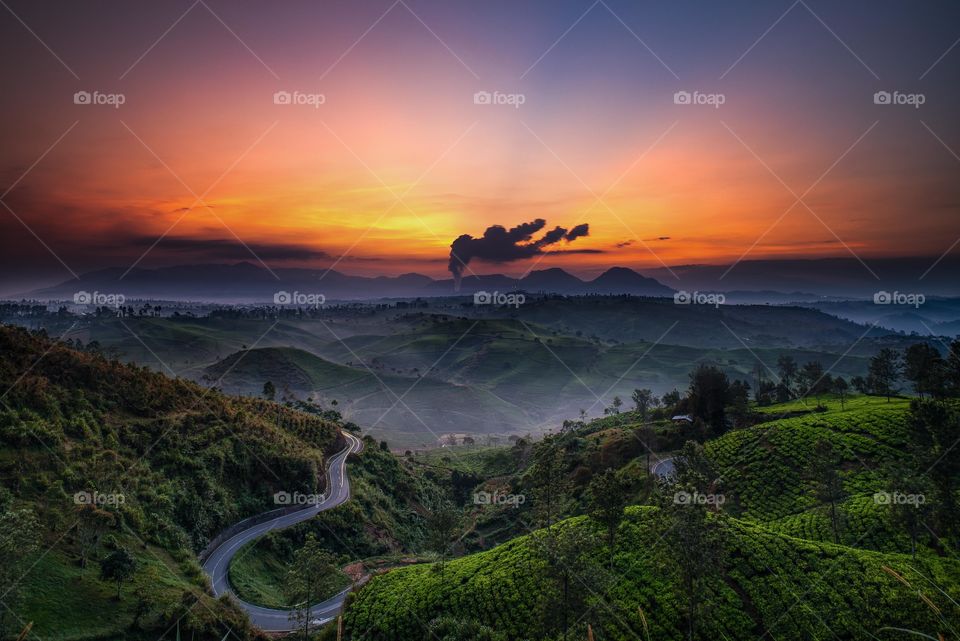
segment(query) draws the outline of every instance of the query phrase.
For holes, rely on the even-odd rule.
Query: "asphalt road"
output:
[[[675,472],[674,457],[669,457],[659,461],[652,466],[652,472],[658,477],[664,479],[668,479],[675,476]]]
[[[313,506],[254,525],[232,536],[211,552],[203,566],[204,570],[211,579],[213,593],[217,596],[228,593],[233,595],[242,609],[246,611],[254,624],[265,631],[274,632],[289,631],[297,627],[291,611],[266,608],[242,601],[233,594],[228,577],[230,563],[235,554],[248,543],[272,531],[286,528],[309,519],[348,500],[350,496],[349,481],[346,474],[346,461],[349,454],[361,451],[362,441],[351,434],[343,432],[348,441],[347,447],[330,459],[328,489],[324,500]],[[324,623],[337,616],[350,588],[311,608],[312,624]]]

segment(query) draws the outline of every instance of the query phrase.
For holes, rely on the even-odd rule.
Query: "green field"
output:
[[[289,559],[286,563],[281,559],[274,543],[276,535],[268,536],[247,545],[239,551],[232,561],[229,570],[229,579],[231,586],[238,597],[245,601],[267,607],[281,609],[288,608],[292,606],[283,595],[283,587],[289,567]],[[322,600],[339,592],[350,584],[350,579],[342,573],[336,577],[337,586],[329,595],[317,597]]]
[[[733,519],[722,520],[722,543],[732,561],[725,580],[718,577],[710,582],[711,609],[704,638],[757,639],[767,630],[776,639],[830,638],[830,630],[840,638],[872,639],[885,625],[932,631],[960,622],[956,600],[960,594],[960,561],[941,559],[911,560],[909,556],[877,553],[786,537]],[[358,594],[348,610],[348,639],[400,640],[414,638],[425,624],[445,614],[485,622],[510,639],[541,639],[544,629],[555,629],[556,621],[543,620],[543,599],[555,599],[537,552],[537,535],[521,537],[492,550],[451,561],[441,574],[436,564],[395,570],[374,580]],[[649,552],[660,544],[651,525],[653,508],[629,508],[613,556],[616,565],[590,589],[585,588],[588,613],[578,622],[576,635],[581,635],[589,622],[597,639],[676,639],[684,633],[671,571]],[[594,537],[600,535],[590,521],[579,517],[560,526],[585,529]],[[940,617],[918,597],[918,590],[944,613]],[[909,588],[884,570],[885,565],[909,581]],[[647,623],[646,632],[638,607]]]
[[[705,452],[719,477],[715,487],[726,497],[720,512],[712,517],[720,525],[724,570],[709,581],[709,618],[698,631],[698,638],[756,638],[797,639],[818,638],[893,639],[885,628],[902,628],[950,637],[960,626],[960,563],[943,541],[922,533],[913,557],[909,538],[895,520],[890,506],[876,502],[875,493],[895,488],[900,462],[913,455],[909,447],[910,400],[855,396],[843,400],[831,397],[805,403],[797,401],[760,409],[768,420],[707,441]],[[524,536],[519,513],[501,510],[478,516],[471,537],[508,543],[449,562],[442,574],[436,564],[395,570],[374,580],[354,599],[347,616],[351,638],[408,639],[417,627],[447,615],[491,626],[507,639],[542,639],[546,631],[557,630],[557,621],[539,617],[550,610],[542,600],[559,597],[549,589],[551,575],[536,542],[543,532]],[[655,551],[659,545],[683,545],[656,526],[659,507],[629,507],[614,550],[607,549],[594,521],[578,516],[559,527],[586,528],[601,579],[585,591],[572,638],[583,635],[588,622],[596,639],[679,638],[684,632],[682,588],[669,556]],[[560,437],[575,499],[581,498],[586,479],[612,465],[642,480],[646,475],[643,450],[633,433],[638,424],[627,413],[591,422]],[[837,508],[842,526],[836,545],[827,505],[817,500],[816,477],[809,466],[819,441],[833,444],[843,495]],[[490,461],[504,458],[510,448],[457,448],[418,457],[435,464],[474,473],[490,469]],[[508,472],[507,482],[523,490],[525,476]],[[569,510],[583,510],[576,499]],[[613,557],[613,567],[605,568],[605,559]]]
[[[189,317],[79,318],[69,337],[98,343],[111,353],[168,374],[175,373],[238,394],[259,395],[266,380],[300,398],[314,397],[327,403],[337,400],[344,416],[400,449],[433,446],[443,433],[467,433],[477,436],[540,433],[578,415],[582,408],[595,418],[617,396],[626,399],[635,388],[648,387],[658,394],[687,387],[689,372],[701,363],[715,364],[732,377],[753,381],[757,360],[772,369],[782,354],[802,363],[812,360],[833,364],[833,374],[849,377],[866,374],[867,359],[881,346],[905,344],[908,339],[877,330],[860,341],[864,327],[801,307],[735,306],[697,310],[664,302],[616,297],[539,300],[508,314],[498,310],[497,315],[438,299],[430,301],[427,311],[411,312],[389,307],[360,306],[329,309],[320,317],[234,317],[229,314]],[[64,319],[52,314],[46,322],[52,331],[67,331]]]

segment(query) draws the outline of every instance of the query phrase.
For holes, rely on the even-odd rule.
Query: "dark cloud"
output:
[[[559,226],[546,233],[540,241],[543,244],[553,244],[567,236],[567,230]]]
[[[582,236],[587,236],[589,233],[589,225],[585,223],[575,226],[566,236],[566,240],[570,242]]]
[[[652,242],[667,241],[672,238],[669,236],[658,236],[660,237],[648,238],[639,241],[643,243]],[[628,247],[634,244],[638,239],[630,239],[618,243],[613,247],[618,248],[623,248]]]
[[[575,254],[597,254],[608,253],[604,250],[600,249],[588,249],[566,249],[556,250],[545,252],[550,255]]]
[[[457,285],[465,269],[474,258],[495,263],[502,263],[525,259],[546,253],[559,253],[555,251],[548,251],[544,249],[563,240],[569,243],[580,237],[589,235],[589,225],[585,223],[578,225],[571,230],[558,226],[547,232],[540,239],[534,240],[533,236],[545,228],[546,220],[539,218],[530,222],[526,222],[509,229],[499,225],[490,226],[484,232],[483,236],[476,238],[468,234],[461,235],[451,244],[451,248],[448,267]]]

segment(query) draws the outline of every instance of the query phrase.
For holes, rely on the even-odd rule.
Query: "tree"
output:
[[[643,426],[636,430],[635,434],[644,447],[646,459],[646,469],[649,473],[651,469],[651,456],[654,450],[657,446],[657,431],[651,426]]]
[[[799,370],[796,361],[790,355],[782,354],[778,359],[777,364],[778,376],[780,380],[780,384],[786,389],[789,394],[792,389],[794,378]]]
[[[81,567],[86,568],[87,561],[99,545],[105,533],[115,523],[113,514],[94,505],[88,503],[77,506],[77,532],[80,555]]]
[[[681,399],[681,393],[675,389],[663,395],[662,399],[662,403],[664,407],[672,410],[680,403]]]
[[[739,425],[743,425],[747,423],[750,412],[749,408],[750,390],[750,384],[744,381],[736,380],[730,385],[728,402],[732,410],[735,422]]]
[[[948,395],[952,396],[960,396],[960,338],[951,343],[945,364],[944,379],[944,386]]]
[[[833,382],[833,391],[839,395],[841,403],[841,410],[845,409],[845,399],[849,389],[849,385],[843,377],[837,376]]]
[[[910,552],[912,557],[916,557],[918,536],[925,528],[930,509],[926,499],[927,489],[924,477],[910,464],[904,459],[896,467],[890,482],[891,497],[898,492],[915,497],[923,497],[922,500],[907,501],[903,500],[888,502],[892,512],[893,521],[907,532],[910,538],[911,546]]]
[[[4,593],[3,600],[7,607],[0,607],[0,637],[9,631],[7,616],[10,610],[16,607],[20,597],[21,579],[39,546],[40,536],[40,527],[32,510],[24,509],[10,509],[11,496],[2,496],[5,489],[0,485],[0,560],[0,584]]]
[[[914,390],[922,400],[925,393],[937,396],[941,395],[944,387],[943,375],[945,371],[946,363],[935,348],[926,343],[917,343],[910,346],[905,350],[903,362],[903,377],[913,383]]]
[[[620,413],[623,402],[619,396],[614,396],[610,407],[606,408],[604,411],[605,414],[610,414],[619,415]]]
[[[712,463],[707,456],[702,445],[694,441],[686,441],[680,451],[674,458],[675,474],[679,485],[691,487],[700,494],[711,494],[717,491],[719,482],[717,473]]]
[[[308,640],[312,616],[310,609],[313,604],[330,595],[338,586],[337,578],[340,573],[335,563],[335,557],[318,542],[313,533],[309,533],[303,546],[294,553],[293,563],[287,573],[283,588],[287,600],[293,607],[296,620],[303,623],[303,639]]]
[[[100,563],[100,576],[102,580],[111,580],[116,582],[117,590],[117,600],[121,600],[121,589],[122,583],[130,579],[133,575],[136,569],[136,560],[127,549],[121,546],[105,557]]]
[[[814,452],[810,466],[810,472],[815,484],[815,491],[817,499],[829,505],[829,511],[831,527],[833,533],[834,543],[839,544],[841,528],[840,516],[838,512],[838,505],[845,496],[843,485],[838,471],[840,460],[831,442],[820,438],[814,445]]]
[[[616,470],[608,469],[601,474],[594,477],[588,488],[588,503],[591,517],[603,525],[607,531],[607,539],[610,555],[610,563],[612,567],[615,540],[617,529],[623,518],[625,508],[629,502],[631,491],[630,484],[624,476]]]
[[[830,389],[832,384],[830,376],[824,372],[822,364],[818,361],[814,360],[804,364],[797,376],[797,383],[800,388],[801,392],[804,396],[814,395],[819,406],[819,399],[820,395]]]
[[[263,387],[262,394],[264,398],[271,401],[275,400],[277,391],[276,387],[272,381],[266,381]]]
[[[537,555],[543,563],[546,576],[551,582],[540,591],[540,596],[543,601],[544,629],[559,627],[563,639],[567,639],[571,615],[576,621],[576,614],[584,609],[586,597],[591,593],[600,593],[598,568],[591,559],[590,552],[596,541],[581,527],[561,524],[535,533],[530,541],[537,546]]]
[[[910,420],[911,438],[914,450],[919,454],[935,492],[935,500],[932,501],[936,528],[942,537],[960,533],[960,515],[957,504],[957,492],[960,485],[960,446],[957,441],[960,430],[960,413],[956,408],[944,403],[929,401],[913,400],[911,404]]]
[[[567,474],[567,467],[565,457],[565,452],[558,444],[556,438],[548,438],[538,444],[534,452],[534,460],[529,473],[529,480],[533,490],[535,501],[535,510],[540,526],[549,526],[553,524],[555,516],[562,511],[568,499],[570,484]]]
[[[460,527],[460,513],[450,501],[442,498],[435,501],[433,508],[429,511],[426,520],[427,542],[429,548],[439,554],[440,558],[441,581],[442,581],[446,558],[450,550],[451,545]]]
[[[662,560],[666,572],[676,575],[676,597],[685,615],[687,627],[685,636],[688,641],[698,638],[701,621],[706,617],[711,585],[723,575],[726,558],[719,521],[708,513],[705,504],[695,501],[676,501],[677,493],[664,493],[661,497],[661,503],[654,522],[658,538],[664,542]],[[697,487],[680,481],[669,488],[674,492],[685,493],[689,496],[699,491]]]
[[[898,391],[897,384],[901,374],[902,365],[900,357],[897,351],[890,348],[883,348],[877,355],[871,358],[868,368],[868,385],[875,394],[886,396],[888,401]]]
[[[869,386],[865,378],[861,376],[856,376],[851,379],[851,384],[856,391],[861,394],[867,394],[869,391]]]
[[[653,393],[650,389],[642,388],[644,389],[635,389],[632,394],[631,398],[634,403],[636,411],[640,416],[641,421],[646,421],[648,410],[657,403]]]
[[[690,375],[690,385],[688,393],[688,400],[691,413],[712,428],[715,434],[722,434],[726,429],[726,422],[725,409],[729,399],[729,381],[725,373],[717,367],[701,364]]]

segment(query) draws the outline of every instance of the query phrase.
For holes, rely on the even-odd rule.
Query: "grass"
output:
[[[434,449],[419,453],[415,457],[415,462],[474,474],[484,477],[502,476],[519,472],[522,466],[522,461],[518,459],[518,450],[511,446],[495,446],[460,445]]]
[[[156,611],[158,604],[173,604],[186,589],[199,593],[199,588],[182,575],[177,567],[168,561],[162,563],[158,557],[163,553],[153,547],[149,552],[129,544],[128,549],[136,556],[138,568],[133,580],[122,585],[121,601],[116,601],[115,583],[99,580],[99,566],[94,561],[82,570],[74,558],[56,549],[43,556],[25,577],[18,618],[34,623],[33,634],[37,639],[73,641],[117,638],[129,633],[140,591],[153,601],[152,606]],[[145,633],[145,638],[155,638],[155,634]],[[159,616],[155,611],[149,618]]]
[[[909,407],[907,400],[897,399],[890,403],[873,397],[854,397],[846,403],[846,409],[840,410],[839,400],[822,399],[829,412],[813,412],[789,418],[779,418],[741,430],[733,431],[707,443],[706,449],[723,480],[723,490],[728,495],[729,509],[747,518],[759,521],[781,520],[783,524],[796,523],[782,519],[817,507],[813,494],[813,481],[809,471],[815,445],[820,439],[832,443],[841,460],[840,467],[845,490],[851,496],[867,496],[884,489],[889,467],[904,455],[907,438],[906,418]],[[781,415],[797,412],[798,402],[778,406],[771,414]],[[848,532],[851,542],[868,531],[860,532],[855,520]],[[811,532],[819,530],[808,523],[802,531]],[[859,525],[868,527],[873,520],[868,518]]]
[[[261,540],[246,545],[238,552],[229,568],[229,581],[235,592],[242,600],[265,607],[283,609],[291,607],[283,593],[283,588],[289,564],[282,559],[271,549],[265,549]],[[350,583],[350,578],[341,572],[336,576],[337,586],[329,595],[318,597],[317,602],[322,601],[346,588]]]
[[[955,602],[960,593],[960,562],[948,559],[911,559],[906,555],[882,554],[787,537],[741,521],[723,518],[721,544],[729,554],[725,577],[715,576],[706,584],[712,611],[703,620],[702,638],[756,639],[767,630],[775,639],[831,638],[822,621],[827,616],[833,633],[844,639],[872,639],[879,628],[890,625],[926,630],[946,630],[960,622],[960,611]],[[400,641],[415,637],[420,626],[444,614],[485,623],[514,639],[539,639],[558,622],[543,619],[543,599],[559,598],[536,551],[538,532],[487,551],[448,562],[441,576],[436,564],[399,569],[373,579],[355,598],[346,614],[348,638],[376,641]],[[683,637],[682,597],[673,570],[648,552],[658,544],[657,530],[652,526],[655,508],[632,507],[620,527],[611,577],[598,579],[594,592],[586,591],[584,607],[571,613],[571,621],[584,617],[581,626],[590,623],[598,639],[632,641],[640,636],[639,607],[645,614],[652,639],[674,639]],[[588,536],[600,538],[599,526],[581,516],[564,522],[559,527],[585,528]],[[602,545],[587,554],[598,564],[609,557]],[[942,611],[942,620],[918,598],[918,590]],[[885,565],[908,579],[909,588],[883,569]],[[945,593],[934,590],[924,577],[936,583]],[[801,596],[800,607],[790,608]]]
[[[866,395],[847,395],[842,404],[839,396],[834,394],[826,394],[819,397],[819,404],[824,407],[831,413],[846,411],[852,412],[865,409],[909,409],[910,398],[893,397],[888,401],[886,397]],[[818,400],[812,396],[806,398],[793,400],[783,403],[756,407],[756,410],[764,414],[775,416],[814,411],[818,404]]]

